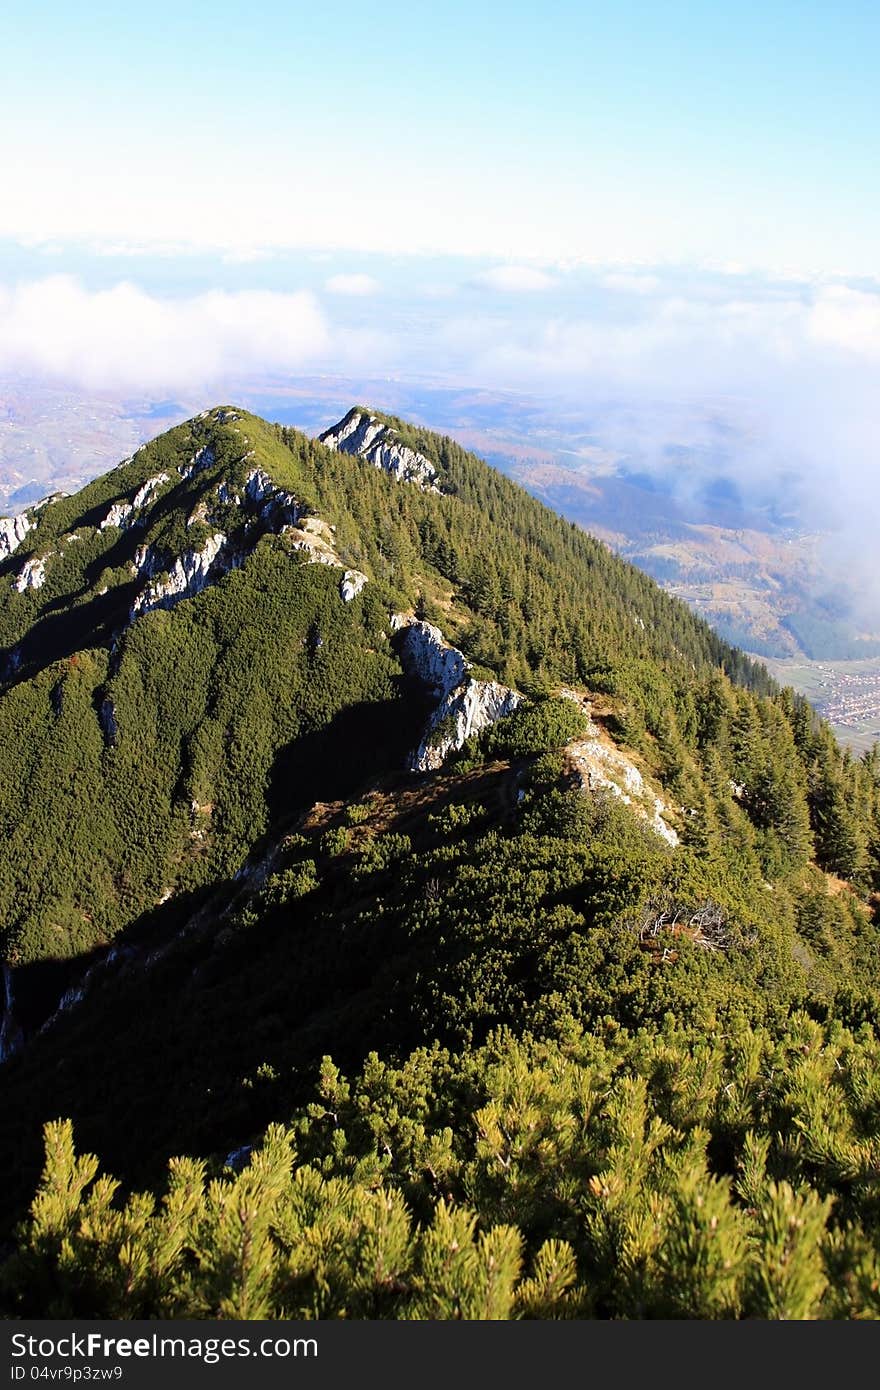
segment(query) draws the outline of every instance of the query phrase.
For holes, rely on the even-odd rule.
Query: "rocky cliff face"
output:
[[[340,595],[345,603],[351,602],[362,590],[369,580],[361,571],[345,570],[340,586]]]
[[[38,589],[42,587],[45,581],[45,575],[47,558],[33,558],[25,562],[19,574],[14,581],[14,588],[19,593],[23,593],[28,589]]]
[[[11,555],[24,540],[33,523],[27,512],[16,516],[0,518],[0,561]]]
[[[476,680],[469,675],[470,664],[459,650],[447,645],[439,628],[403,615],[394,615],[391,628],[400,633],[398,648],[404,671],[428,687],[437,702],[419,746],[410,756],[408,765],[411,770],[424,772],[440,768],[450,752],[460,749],[470,737],[516,709],[524,698],[511,689],[496,682]]]
[[[104,530],[113,527],[125,530],[134,525],[141,524],[145,521],[144,510],[155,498],[162,486],[170,481],[169,475],[163,472],[147,480],[136,492],[130,502],[122,499],[112,504],[105,517],[100,523],[100,529]]]
[[[243,522],[229,533],[217,530],[201,548],[188,548],[170,563],[151,546],[138,547],[132,567],[133,577],[147,581],[131,607],[130,621],[156,608],[169,608],[196,594],[230,570],[243,564],[262,536],[268,533],[287,536],[291,549],[303,553],[309,563],[322,563],[341,570],[340,597],[346,603],[353,601],[368,582],[368,577],[360,571],[346,568],[336,550],[333,529],[317,517],[305,516],[305,506],[292,494],[278,487],[264,470],[253,469],[241,488],[222,479],[211,494],[203,496],[187,520],[188,527],[198,522],[217,525],[217,504],[243,508]],[[130,511],[112,524],[127,526],[133,524]],[[154,488],[160,484],[159,478],[150,481]]]
[[[437,472],[428,459],[402,443],[391,428],[367,412],[354,408],[337,424],[320,435],[320,442],[335,450],[364,458],[399,481],[413,483],[425,490],[437,491]]]
[[[131,609],[131,619],[158,608],[168,608],[185,598],[191,597],[206,587],[228,537],[219,532],[212,535],[201,550],[185,550],[173,563],[166,578],[151,579],[143,590],[136,597]],[[151,572],[155,566],[155,558],[149,553],[143,556],[143,572]]]
[[[206,585],[243,561],[266,532],[280,533],[295,525],[302,517],[304,508],[297,498],[277,486],[264,470],[254,469],[247,476],[241,491],[222,479],[214,493],[203,496],[188,520],[188,526],[198,522],[215,523],[213,512],[217,504],[233,505],[247,509],[242,523],[233,536],[217,529],[201,548],[186,548],[168,567],[165,577],[155,578],[163,567],[161,558],[151,546],[139,547],[132,567],[135,577],[149,581],[135,599],[130,612],[131,620],[156,608],[169,608],[201,591]],[[142,509],[170,479],[164,472],[149,480],[140,488],[131,502],[114,504],[101,526],[116,525],[124,529],[137,523]],[[215,461],[213,450],[205,447],[178,471],[187,478],[210,467]]]
[[[205,445],[195,452],[187,463],[179,466],[178,471],[182,479],[186,480],[201,472],[206,471],[216,463],[216,454],[212,445]]]

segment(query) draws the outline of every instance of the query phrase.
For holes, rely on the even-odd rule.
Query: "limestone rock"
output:
[[[412,771],[429,771],[441,767],[449,753],[460,749],[469,738],[519,707],[524,699],[520,694],[497,682],[477,680],[470,676],[470,664],[461,652],[446,643],[440,630],[428,623],[396,615],[391,620],[392,630],[402,632],[399,649],[404,670],[429,688],[437,702],[419,746],[410,756],[408,764]]]
[[[178,471],[182,479],[188,479],[195,475],[208,469],[216,463],[216,456],[213,447],[209,445],[205,445],[194,454],[187,463],[179,466]]]
[[[145,505],[154,498],[157,491],[166,483],[170,481],[169,475],[163,472],[148,480],[140,487],[130,501],[120,500],[112,504],[107,514],[100,524],[101,531],[114,526],[124,530],[144,520],[140,514]]]
[[[346,570],[340,585],[340,594],[344,602],[349,603],[361,592],[368,581],[367,576],[357,570]]]
[[[567,744],[566,751],[569,761],[583,788],[609,793],[631,807],[635,814],[648,823],[652,830],[673,847],[678,846],[679,838],[675,830],[663,819],[669,810],[664,801],[647,786],[641,772],[622,751],[599,737],[596,730],[596,735]]]
[[[364,458],[399,481],[414,483],[424,490],[436,490],[437,474],[435,468],[425,456],[413,450],[401,442],[392,428],[368,413],[354,408],[338,424],[319,435],[320,442],[332,449]]]
[[[23,593],[28,589],[36,590],[42,587],[45,581],[45,570],[48,557],[38,558],[34,557],[26,561],[21,571],[14,581],[14,587],[18,593]]]
[[[0,518],[0,561],[13,554],[25,538],[33,524],[27,512],[16,516]]]
[[[132,508],[129,502],[117,502],[112,504],[108,512],[100,524],[99,529],[103,530],[113,527],[124,528],[131,514]]]
[[[131,619],[157,608],[169,608],[204,589],[212,576],[214,565],[222,563],[221,553],[227,538],[224,534],[219,532],[212,535],[200,551],[186,550],[174,562],[166,579],[152,579],[135,600],[131,610]],[[144,555],[144,565],[151,563],[150,557]]]

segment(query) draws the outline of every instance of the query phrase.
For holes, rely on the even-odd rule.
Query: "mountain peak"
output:
[[[437,471],[425,455],[410,447],[402,439],[394,424],[362,406],[354,406],[338,423],[319,435],[320,442],[329,448],[364,458],[399,481],[411,482],[427,491],[439,491]]]

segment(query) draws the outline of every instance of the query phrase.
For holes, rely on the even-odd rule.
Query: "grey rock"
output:
[[[407,674],[425,684],[436,698],[436,704],[418,748],[409,756],[408,765],[412,771],[430,771],[440,767],[451,752],[460,749],[469,738],[515,710],[523,703],[523,696],[498,682],[477,680],[470,676],[470,664],[461,652],[446,643],[440,630],[428,623],[396,615],[391,620],[392,630],[402,632],[399,647],[401,661]]]
[[[212,576],[214,566],[223,564],[221,553],[227,538],[224,534],[219,532],[211,536],[200,551],[190,549],[185,551],[175,560],[166,579],[151,579],[144,590],[136,597],[131,610],[131,619],[158,608],[169,608],[203,590]],[[145,564],[150,562],[149,557],[145,557]]]
[[[23,593],[28,589],[37,590],[41,588],[45,581],[45,571],[48,557],[34,558],[27,560],[14,582],[14,588],[19,593]]]
[[[343,602],[349,603],[361,592],[368,581],[367,575],[355,570],[346,570],[340,585],[340,592]]]
[[[4,559],[13,554],[23,541],[33,524],[27,512],[16,516],[0,518],[0,560]]]
[[[132,499],[128,501],[122,499],[112,504],[107,514],[100,523],[100,530],[116,527],[124,530],[143,521],[141,513],[146,504],[153,500],[155,495],[164,484],[170,481],[169,475],[163,472],[148,480],[139,488]]]
[[[436,490],[437,474],[435,468],[426,457],[403,444],[390,427],[366,412],[353,409],[338,424],[319,435],[320,442],[331,449],[362,457],[397,480],[415,484],[424,490]]]
[[[670,812],[666,803],[649,788],[641,772],[624,752],[595,736],[574,741],[567,746],[566,752],[581,786],[588,791],[610,794],[632,808],[634,813],[671,847],[676,847],[679,842],[678,834],[663,818]]]

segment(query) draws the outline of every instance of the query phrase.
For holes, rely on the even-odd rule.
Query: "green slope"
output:
[[[78,495],[49,504],[0,581],[0,644],[17,666],[0,703],[0,820],[6,845],[0,864],[0,911],[8,959],[23,962],[77,953],[102,943],[165,894],[196,887],[235,870],[278,811],[317,799],[321,787],[301,777],[287,789],[278,762],[285,748],[327,726],[342,711],[395,699],[400,669],[384,633],[390,610],[415,605],[421,593],[456,596],[443,628],[478,663],[525,690],[559,679],[616,685],[613,663],[625,656],[637,694],[648,694],[663,670],[662,701],[693,672],[722,662],[752,684],[770,683],[647,580],[450,442],[414,433],[414,443],[435,456],[447,495],[439,497],[396,484],[375,468],[227,407],[171,431]],[[183,551],[198,552],[216,531],[249,550],[258,508],[217,502],[218,486],[240,490],[256,468],[334,527],[340,559],[366,572],[372,581],[351,608],[338,602],[338,578],[330,567],[302,565],[288,538],[268,534],[241,566],[171,612],[154,611],[128,625],[128,612],[145,582],[132,579],[132,561],[149,546],[160,580]],[[99,528],[110,507],[167,474],[132,529]],[[14,577],[32,560],[45,561],[44,586],[17,593]],[[309,634],[317,625],[325,639],[316,670],[309,654]],[[209,451],[210,464],[187,479],[179,474],[200,451]],[[98,716],[107,700],[118,731],[111,744]],[[192,805],[213,807],[207,824]]]
[[[292,1119],[300,1176],[330,1220],[372,1220],[359,1203],[381,1183],[403,1194],[414,1225],[402,1236],[400,1298],[357,1291],[346,1265],[335,1276],[355,1315],[427,1315],[422,1245],[450,1200],[472,1206],[483,1230],[511,1220],[521,1231],[523,1269],[538,1277],[537,1252],[543,1239],[569,1241],[587,1315],[639,1313],[612,1241],[635,1240],[649,1218],[638,1202],[653,1192],[672,1246],[707,1200],[731,1243],[726,1254],[767,1244],[789,1198],[762,1188],[768,1203],[763,1237],[730,1185],[768,1139],[761,1181],[812,1185],[827,1238],[861,1243],[848,1268],[873,1249],[875,1213],[860,1191],[874,1143],[875,1111],[865,1083],[875,1038],[880,940],[870,897],[880,870],[880,766],[840,753],[830,731],[640,573],[454,444],[390,420],[399,438],[434,463],[439,493],[399,483],[362,461],[229,408],[210,412],[145,447],[126,466],[48,508],[6,567],[0,609],[6,652],[20,652],[0,699],[0,877],[7,957],[20,1021],[31,1036],[5,1066],[0,1184],[6,1221],[20,1215],[36,1181],[44,1122],[71,1116],[79,1143],[97,1151],[125,1182],[158,1187],[171,1153],[202,1154],[219,1173],[225,1154]],[[530,696],[531,705],[473,741],[441,773],[415,778],[400,771],[426,713],[424,693],[403,674],[390,616],[414,609],[489,673]],[[267,1215],[283,1189],[287,1159],[273,1148],[273,1194],[265,1193],[269,1266],[253,1275],[263,1294],[225,1306],[208,1273],[136,1284],[135,1311],[255,1309],[294,1316],[341,1311],[286,1282],[292,1213]],[[49,1236],[23,1236],[23,1261],[7,1268],[7,1295],[22,1310],[48,1278],[58,1308],[113,1309],[113,1277],[83,1275],[85,1255],[59,1266],[58,1246],[92,1219],[77,1198],[61,1137],[53,1177],[58,1192],[71,1183]],[[676,849],[665,844],[618,798],[578,787],[570,703],[547,700],[560,686],[591,699],[604,748],[623,747],[632,765],[660,788],[680,836]],[[597,1071],[596,1129],[585,1123],[564,1153],[554,1147],[493,1167],[497,1120],[473,1119],[526,1069],[544,1098],[529,1103],[552,1134]],[[351,603],[342,602],[339,569],[309,562],[282,515],[220,500],[258,470],[333,532],[312,524],[343,566],[363,571],[369,583]],[[763,1074],[803,1030],[849,1077],[832,1113],[821,1111],[825,1082],[813,1076],[793,1100],[759,1101]],[[141,588],[219,531],[235,564],[197,594],[128,621]],[[726,1292],[695,1275],[694,1303],[710,1314],[772,1316],[768,1273],[744,1264]],[[570,1187],[643,1162],[647,1186],[622,1189],[619,1225],[604,1234]],[[680,1316],[686,1303],[686,1252],[671,1274],[659,1237],[647,1246],[644,1313]],[[166,473],[135,529],[97,528],[111,505]],[[650,1085],[635,1118],[613,1117],[612,1088]],[[790,1305],[821,1309],[825,1283],[809,1264]],[[94,965],[81,997],[40,1031],[61,990]],[[335,1093],[320,1058],[330,1052],[356,1078],[350,1093]],[[45,585],[20,593],[13,587],[28,559],[47,558]],[[164,569],[135,582],[129,569],[139,547],[152,546]],[[650,1125],[671,1126],[669,1148],[641,1153]],[[533,1288],[529,1308],[545,1316],[562,1310]],[[194,1204],[191,1218],[208,1230],[214,1217]],[[206,447],[210,466],[180,475]],[[828,1032],[789,1021],[804,1010]],[[729,1083],[745,1088],[732,1115]],[[535,1195],[553,1173],[549,1205]]]

